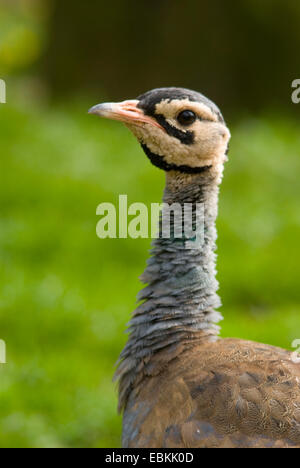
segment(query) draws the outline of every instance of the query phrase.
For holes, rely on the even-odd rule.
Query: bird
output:
[[[165,172],[166,182],[163,198],[164,206],[180,205],[183,209],[189,203],[192,207],[194,225],[197,205],[204,207],[199,229],[203,232],[202,242],[193,242],[192,238],[179,238],[172,234],[168,239],[161,236],[161,223],[158,237],[153,240],[151,254],[141,279],[145,286],[138,295],[138,306],[130,319],[128,341],[120,356],[115,377],[118,382],[119,396],[119,410],[123,412],[122,447],[128,448],[300,448],[300,365],[290,351],[273,346],[235,338],[219,338],[219,322],[222,318],[219,309],[221,305],[216,276],[216,220],[218,212],[219,189],[228,155],[230,132],[218,107],[201,93],[183,88],[169,87],[153,89],[134,99],[116,103],[102,103],[90,109],[91,114],[123,122],[134,135],[152,164]],[[172,219],[174,229],[176,221],[174,215]]]

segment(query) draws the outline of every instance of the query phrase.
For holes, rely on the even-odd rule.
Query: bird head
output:
[[[166,171],[176,170],[185,173],[199,173],[208,167],[216,166],[225,161],[230,137],[230,133],[218,108],[215,104],[200,93],[182,88],[159,88],[147,92],[134,100],[128,100],[118,103],[105,103],[93,107],[89,113],[124,122],[137,138],[146,154],[154,165]]]

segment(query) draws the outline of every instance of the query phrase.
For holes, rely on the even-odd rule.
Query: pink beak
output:
[[[103,117],[124,122],[124,123],[134,125],[141,125],[146,123],[157,127],[163,130],[163,127],[154,119],[149,116],[145,115],[142,109],[138,108],[137,106],[139,102],[138,100],[128,100],[118,103],[105,103],[97,105],[93,107],[89,110],[89,114],[94,114]]]

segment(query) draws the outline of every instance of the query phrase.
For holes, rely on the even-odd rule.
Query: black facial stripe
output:
[[[204,172],[212,168],[212,166],[194,167],[187,166],[185,165],[181,165],[171,164],[166,161],[163,156],[160,156],[152,152],[145,144],[141,144],[142,148],[147,156],[150,160],[153,165],[168,172],[173,170],[176,171],[187,174],[199,174]]]
[[[168,123],[164,116],[161,114],[154,114],[153,116],[157,121],[166,131],[169,135],[174,137],[178,139],[184,144],[189,145],[193,144],[195,139],[194,132],[187,131],[183,131],[172,125]]]

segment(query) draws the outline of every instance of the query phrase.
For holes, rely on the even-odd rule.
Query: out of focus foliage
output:
[[[97,96],[101,92],[111,99],[134,97],[149,89],[160,86],[183,86],[202,91],[217,101],[227,112],[258,111],[267,108],[282,108],[289,111],[295,110],[290,98],[292,81],[298,77],[300,66],[300,3],[293,0],[246,0],[242,2],[217,0],[211,2],[195,0],[164,0],[148,2],[136,0],[117,0],[113,2],[69,0],[0,0],[0,74],[4,74],[32,68],[50,89],[53,98],[63,97],[87,93]]]
[[[49,3],[45,0],[0,0],[0,69],[1,77],[22,71],[33,65],[40,57],[44,47],[46,33],[45,26],[50,14]]]
[[[299,77],[300,63],[300,2],[293,0],[244,0],[239,2],[235,0],[188,0],[184,2],[177,0],[154,0],[150,2],[135,0],[116,0],[112,2],[83,2],[79,0],[56,0],[49,31],[49,43],[43,65],[44,75],[48,80],[55,94],[65,95],[73,91],[92,90],[96,93],[103,90],[112,100],[136,96],[140,93],[157,86],[184,86],[201,91],[213,98],[224,109],[241,113],[242,109],[257,111],[268,107],[275,106],[291,110],[290,89],[292,80]]]

